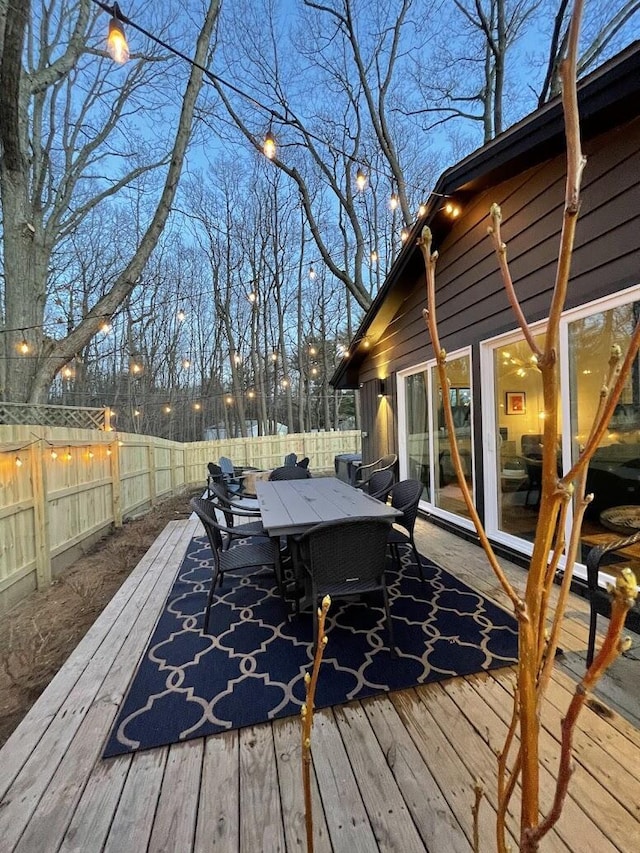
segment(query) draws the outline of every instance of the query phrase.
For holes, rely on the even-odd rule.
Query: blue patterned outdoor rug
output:
[[[203,614],[210,577],[210,550],[205,538],[196,537],[191,542],[161,616],[112,729],[104,753],[105,757],[204,736],[298,713],[304,698],[304,676],[312,661],[312,618],[308,612],[295,617],[279,594],[272,572],[228,573],[211,611],[211,636],[202,632]],[[514,618],[426,558],[422,558],[426,583],[422,582],[409,549],[401,548],[402,566],[388,568],[387,581],[398,657],[390,655],[381,596],[332,604],[327,621],[328,645],[322,662],[315,707],[326,707],[384,692],[512,664],[517,656],[517,626]]]

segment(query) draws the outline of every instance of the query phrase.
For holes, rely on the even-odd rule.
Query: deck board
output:
[[[171,523],[157,539],[2,750],[0,836],[3,853],[134,851],[283,851],[301,853],[306,849],[298,719],[292,718],[180,744],[101,760],[102,747],[188,544],[199,526],[192,521]],[[465,853],[471,849],[473,781],[481,775],[487,794],[479,817],[483,852],[494,849],[496,752],[501,746],[510,711],[513,668],[505,668],[372,698],[316,713],[313,738],[313,790],[316,851],[336,851],[428,851],[432,853]],[[610,707],[585,707],[575,739],[575,770],[562,819],[541,850],[568,853],[630,853],[640,848],[640,710],[636,686],[613,674],[598,695]],[[541,746],[542,805],[550,801],[558,752],[559,724],[582,669],[588,633],[588,602],[572,595],[560,642],[566,654],[557,659],[544,707]],[[479,548],[421,520],[415,528],[419,549],[470,585],[508,609],[508,603]],[[508,577],[522,588],[526,576],[523,570],[501,559]]]

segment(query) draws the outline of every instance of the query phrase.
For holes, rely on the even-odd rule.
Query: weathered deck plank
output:
[[[300,764],[299,721],[295,718],[102,761],[102,746],[191,536],[200,531],[194,522],[175,522],[167,526],[1,752],[0,846],[3,850],[27,853],[181,850],[185,853],[280,851],[300,853],[306,848]],[[512,669],[507,668],[373,698],[316,713],[313,738],[314,837],[318,853],[388,851],[466,853],[471,849],[473,782],[481,774],[487,793],[479,818],[483,852],[494,849],[496,750],[500,749],[511,706]],[[543,842],[543,851],[629,853],[640,847],[640,730],[617,713],[593,707],[584,710],[575,739],[575,771],[565,809],[556,832]],[[587,640],[587,602],[572,596],[561,640],[567,659],[556,663],[544,708],[541,744],[543,805],[549,802],[558,753],[559,723],[572,694]],[[420,549],[473,587],[509,609],[480,549],[420,520],[416,533]],[[614,704],[632,720],[639,699],[620,682],[613,684]],[[503,560],[508,576],[522,587],[526,574]]]

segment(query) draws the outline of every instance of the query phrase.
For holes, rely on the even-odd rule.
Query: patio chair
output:
[[[227,457],[221,456],[219,460],[219,467],[221,468],[223,477],[227,485],[228,490],[232,493],[239,494],[242,490],[242,479],[240,475],[242,469],[236,469],[233,464],[232,460]]]
[[[212,483],[213,484],[224,484],[223,472],[219,465],[212,462],[207,463],[207,496],[209,496]]]
[[[368,481],[374,472],[385,470],[392,470],[396,464],[398,459],[397,454],[388,454],[371,463],[365,465],[361,465],[354,469],[354,478],[353,485],[357,488],[362,488]]]
[[[342,519],[316,525],[299,537],[298,546],[301,564],[310,577],[313,610],[314,648],[317,641],[317,629],[316,608],[326,594],[337,599],[380,590],[383,598],[390,649],[395,654],[393,631],[384,573],[387,559],[387,538],[390,527],[389,520],[363,517]]]
[[[388,542],[395,561],[399,564],[399,552],[398,545],[403,544],[409,544],[412,549],[422,580],[425,580],[420,558],[414,539],[414,527],[418,512],[418,508],[424,485],[418,480],[402,480],[391,487],[391,505],[395,508],[402,511],[402,516],[395,518],[395,524],[399,525],[405,530],[399,530],[393,526],[389,532]]]
[[[235,537],[227,537],[226,546],[229,547],[233,538],[243,538],[251,536],[268,537],[260,520],[260,511],[248,509],[240,503],[230,500],[224,489],[219,484],[211,484],[208,499],[212,504],[224,517],[226,526],[235,530]],[[237,524],[234,517],[257,519],[253,521]]]
[[[590,616],[586,663],[587,668],[591,666],[594,659],[597,627],[597,617],[599,613],[609,619],[611,613],[611,597],[608,592],[599,586],[598,579],[601,561],[607,553],[616,551],[622,548],[626,548],[640,541],[640,531],[637,531],[629,536],[611,541],[603,545],[592,547],[589,551],[586,558],[588,595],[590,607]],[[624,566],[625,562],[620,562],[617,566]]]
[[[388,469],[374,472],[363,488],[368,494],[386,504],[389,493],[394,482],[394,472]]]
[[[311,475],[307,469],[296,466],[283,466],[273,470],[269,476],[270,481],[305,479],[309,478]]]
[[[297,453],[289,453],[284,458],[284,466],[292,466],[296,465],[297,461]]]
[[[271,567],[275,573],[277,582],[281,586],[278,557],[275,544],[270,540],[252,540],[247,543],[239,543],[230,548],[225,549],[223,535],[235,536],[235,530],[218,523],[212,503],[202,498],[191,498],[190,505],[205,529],[212,553],[212,579],[206,603],[203,626],[204,633],[208,633],[209,621],[214,592],[217,584],[222,587],[225,572],[260,567]]]

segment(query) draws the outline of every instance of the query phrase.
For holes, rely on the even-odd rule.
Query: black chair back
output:
[[[344,519],[318,524],[300,536],[299,543],[306,562],[307,560],[318,595],[337,593],[335,588],[340,588],[347,595],[350,584],[355,588],[361,584],[371,584],[370,589],[379,586],[386,566],[387,544],[390,520],[364,517]]]
[[[309,465],[310,459],[309,457],[304,457],[304,458],[297,462],[297,467],[303,468],[303,469],[307,470]]]
[[[403,527],[412,535],[418,512],[418,507],[424,486],[420,481],[414,480],[402,480],[391,487],[391,503],[394,508],[401,510],[403,514],[395,519],[395,523]]]
[[[392,470],[388,469],[374,472],[363,489],[371,496],[383,502],[386,502],[390,491],[394,481],[394,475]]]
[[[270,481],[305,479],[310,477],[310,473],[306,469],[296,466],[283,466],[273,470],[269,476]]]
[[[290,453],[285,456],[284,461],[284,466],[292,466],[296,465],[297,459],[297,453]]]
[[[202,498],[193,497],[190,501],[190,506],[200,520],[205,530],[214,558],[216,569],[214,576],[214,585],[217,574],[217,568],[219,564],[219,554],[223,549],[224,544],[222,535],[215,513],[215,506],[209,501]]]

